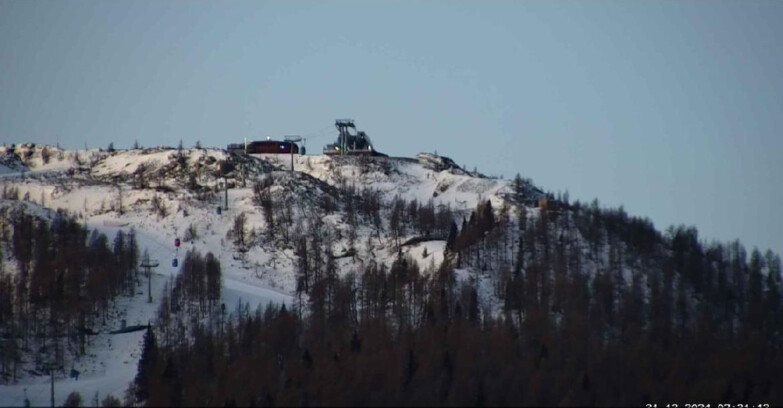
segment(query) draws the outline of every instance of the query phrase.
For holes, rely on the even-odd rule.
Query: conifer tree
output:
[[[147,330],[145,334],[141,357],[139,361],[137,374],[134,381],[136,386],[136,402],[146,401],[149,397],[149,389],[150,381],[154,380],[152,377],[152,371],[157,363],[158,353],[155,336],[153,331],[151,325],[148,325]]]

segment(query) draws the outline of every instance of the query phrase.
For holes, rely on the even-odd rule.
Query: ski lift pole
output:
[[[159,265],[158,260],[150,260],[147,254],[140,265],[143,269],[144,267],[147,271],[148,277],[148,303],[152,303],[151,280],[152,273],[151,270]]]
[[[293,152],[293,147],[295,142],[299,142],[303,139],[299,136],[285,136],[284,140],[289,142],[290,144],[289,149],[290,147],[291,163],[291,169],[292,173],[294,171]]]

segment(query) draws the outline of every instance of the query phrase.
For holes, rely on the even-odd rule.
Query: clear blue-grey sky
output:
[[[783,2],[522,2],[437,1],[417,2],[228,2],[206,1],[176,2],[24,2],[0,1],[0,142],[59,143],[66,148],[131,146],[134,140],[145,146],[201,143],[207,147],[269,136],[305,135],[309,152],[317,152],[335,137],[334,118],[351,118],[372,137],[377,149],[393,155],[411,156],[421,151],[436,151],[483,173],[511,177],[518,172],[552,191],[569,191],[571,198],[624,207],[630,214],[649,216],[661,230],[672,224],[696,225],[705,240],[740,238],[746,246],[783,252],[783,161]]]

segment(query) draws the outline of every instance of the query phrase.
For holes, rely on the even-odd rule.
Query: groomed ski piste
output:
[[[18,189],[20,200],[0,200],[0,206],[21,206],[27,211],[52,217],[55,209],[65,209],[88,227],[104,233],[111,241],[119,230],[136,230],[140,256],[147,250],[150,258],[159,262],[152,275],[152,303],[148,303],[147,282],[144,278],[134,297],[118,297],[113,317],[92,339],[86,355],[75,361],[55,378],[55,404],[60,406],[71,391],[79,392],[86,406],[111,394],[121,400],[136,374],[144,330],[113,335],[123,320],[128,326],[152,323],[166,282],[179,271],[171,262],[176,256],[181,262],[186,251],[193,248],[204,254],[211,251],[220,261],[223,274],[222,303],[232,312],[240,299],[252,309],[271,303],[292,305],[296,283],[293,248],[274,246],[254,246],[241,255],[226,236],[236,216],[245,212],[249,229],[263,231],[266,226],[262,211],[253,201],[253,181],[273,176],[276,184],[269,191],[294,207],[295,217],[309,208],[301,202],[311,202],[329,186],[349,185],[377,189],[387,201],[397,195],[423,204],[431,200],[436,205],[448,205],[457,217],[468,216],[480,201],[489,199],[495,209],[508,204],[504,198],[511,190],[509,180],[491,179],[467,172],[446,158],[431,154],[421,154],[413,159],[328,157],[323,155],[293,156],[295,172],[290,173],[291,159],[290,155],[256,155],[242,158],[243,181],[236,175],[228,192],[228,206],[218,214],[216,208],[225,204],[223,190],[205,201],[197,199],[183,187],[186,176],[176,164],[184,155],[187,169],[194,171],[199,185],[216,187],[228,179],[215,176],[220,163],[236,159],[221,149],[177,149],[165,148],[122,150],[108,152],[97,149],[76,151],[27,144],[0,148],[0,184]],[[336,240],[332,247],[341,272],[356,270],[365,262],[390,263],[398,256],[389,237],[378,237],[371,226],[360,225],[357,232],[356,247],[358,257],[340,257],[347,249],[346,238]],[[26,399],[34,406],[50,405],[50,377],[45,373],[22,372],[17,383],[0,384],[0,406],[23,406]],[[444,257],[445,241],[433,239],[402,247],[403,252],[419,262],[422,270],[439,266]],[[143,168],[159,188],[132,188],[138,168]],[[191,225],[197,226],[198,238],[182,243],[177,253],[173,242]],[[155,215],[148,209],[153,196],[158,196],[169,210],[166,216]],[[338,230],[344,227],[344,216],[339,211],[323,218],[323,222]],[[487,302],[493,302],[489,283],[481,284],[480,297]],[[14,273],[15,262],[6,260],[5,270]],[[122,204],[117,202],[117,184],[123,190]],[[67,375],[70,368],[80,372],[78,380]],[[42,160],[42,149],[47,149],[48,160]],[[22,163],[13,155],[28,155]],[[466,278],[468,272],[458,270],[457,275]],[[123,215],[116,209],[122,205]]]

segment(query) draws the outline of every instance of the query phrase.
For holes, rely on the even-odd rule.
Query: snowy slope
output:
[[[21,155],[28,169],[23,178],[20,173],[5,174],[3,185],[18,189],[18,196],[52,209],[63,209],[91,225],[118,222],[147,235],[161,246],[173,250],[171,243],[193,224],[200,233],[199,240],[194,243],[202,252],[211,251],[217,254],[225,268],[236,271],[238,278],[255,280],[259,284],[290,294],[296,288],[293,276],[293,249],[274,245],[252,245],[244,261],[235,260],[237,254],[227,238],[234,217],[245,212],[249,229],[263,231],[266,227],[262,210],[254,203],[252,187],[255,180],[271,177],[275,179],[269,190],[275,198],[294,208],[294,217],[304,217],[323,195],[337,195],[331,187],[348,186],[377,189],[386,202],[397,196],[424,204],[431,200],[435,206],[450,206],[458,221],[474,209],[480,200],[490,199],[495,210],[509,204],[510,181],[473,176],[455,165],[450,159],[423,153],[414,159],[394,158],[331,157],[320,155],[293,156],[295,172],[290,174],[291,157],[287,155],[255,155],[251,157],[230,155],[220,149],[186,149],[181,152],[170,148],[139,149],[110,152],[95,150],[64,151],[50,146],[17,145],[14,149],[0,147],[0,156]],[[396,254],[387,239],[383,239],[370,247],[357,248],[376,261],[390,263]],[[339,231],[343,229],[343,217],[338,213],[323,218],[327,226]],[[436,266],[442,259],[442,244],[431,243],[427,252],[434,255]],[[217,215],[217,206],[225,207],[223,187],[226,182],[231,187],[228,191],[228,209]],[[167,214],[155,214],[150,210],[153,200],[161,201]],[[362,243],[371,232],[369,226],[360,226],[358,242]],[[333,253],[340,255],[347,247],[343,239],[334,243]],[[415,254],[423,251],[423,244],[403,248]],[[50,151],[48,164],[40,158],[44,150]],[[224,163],[229,163],[234,170],[224,174]],[[431,262],[418,257],[424,268]]]
[[[501,201],[499,194],[510,192],[509,180],[499,180],[472,176],[452,163],[442,162],[438,167],[440,157],[421,152],[416,159],[394,158],[337,157],[320,155],[306,156],[294,156],[294,170],[308,174],[331,185],[337,185],[344,183],[359,186],[370,186],[383,192],[388,199],[397,194],[409,201],[414,199],[421,203],[426,203],[431,198],[436,205],[449,205],[456,210],[473,210],[480,199],[491,199],[499,208]],[[290,157],[285,155],[254,155],[285,169],[290,169]]]
[[[5,172],[0,179],[5,187],[18,189],[20,199],[27,197],[26,203],[0,198],[0,205],[24,205],[27,211],[43,214],[46,208],[65,210],[112,239],[117,230],[135,228],[141,251],[147,250],[160,264],[153,276],[153,298],[159,299],[165,281],[178,270],[170,265],[176,253],[172,242],[193,224],[199,237],[182,245],[179,256],[192,247],[203,253],[212,252],[219,258],[223,271],[223,302],[231,309],[239,299],[254,306],[269,303],[291,303],[295,286],[294,249],[276,241],[251,244],[246,254],[239,254],[228,237],[234,218],[241,213],[245,213],[249,230],[262,231],[267,228],[262,209],[254,202],[253,185],[256,180],[274,179],[267,191],[291,208],[295,217],[303,218],[313,210],[321,196],[334,194],[338,186],[369,187],[380,191],[385,201],[398,196],[423,203],[432,200],[435,206],[448,206],[459,216],[467,215],[482,200],[490,199],[494,208],[515,204],[507,201],[511,189],[509,181],[485,178],[464,171],[449,159],[422,153],[416,158],[368,158],[313,155],[293,157],[296,172],[290,173],[291,155],[236,156],[219,149],[184,149],[157,148],[109,152],[98,150],[67,151],[48,146],[26,144],[0,148],[0,169]],[[110,393],[119,398],[135,375],[143,332],[109,335],[124,318],[128,325],[144,324],[153,319],[157,304],[148,304],[145,285],[135,297],[121,300],[114,320],[93,341],[87,357],[72,364],[82,374],[78,381],[67,378],[60,372],[55,386],[59,405],[71,390],[78,390],[88,403],[97,391],[101,399]],[[348,247],[345,237],[335,239],[332,250],[341,271],[356,270],[366,262],[391,263],[398,254],[389,237],[373,240],[370,226],[359,226],[355,257],[339,257]],[[26,394],[34,405],[49,404],[48,377],[27,376],[14,385],[0,385],[0,405],[22,405]],[[422,269],[439,265],[444,258],[445,241],[427,241],[401,248],[419,262]],[[344,228],[344,216],[339,211],[320,220],[328,227],[339,232]],[[217,214],[217,206],[224,206],[224,183],[228,183],[228,208]],[[163,214],[152,209],[153,201],[159,201],[166,210]]]

